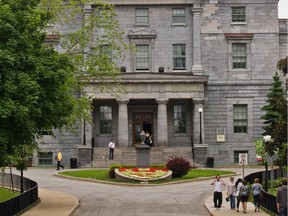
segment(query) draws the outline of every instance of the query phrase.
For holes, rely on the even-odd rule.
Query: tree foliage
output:
[[[277,67],[281,72],[282,70],[284,77],[287,73],[287,66],[288,56],[285,57],[287,58],[284,58],[278,61],[277,66]]]
[[[270,135],[274,142],[266,143],[265,147],[265,151],[270,155],[275,151],[283,152],[283,150],[287,141],[287,105],[286,94],[283,87],[283,83],[280,78],[277,72],[272,79],[274,80],[272,88],[269,91],[267,98],[267,104],[262,108],[266,113],[260,118],[264,120],[264,126],[262,127],[265,131],[262,135]],[[286,161],[287,163],[287,151],[285,157],[282,153],[282,158],[279,160],[283,162]]]
[[[103,45],[107,45],[111,49],[113,59],[117,59],[117,56],[121,56],[122,50],[128,48],[122,41],[122,32],[114,19],[116,15],[113,6],[95,2],[96,6],[91,9],[90,15],[84,17],[85,5],[88,1],[74,0],[65,1],[61,0],[0,0],[0,97],[0,166],[6,164],[8,156],[20,154],[15,149],[21,146],[36,146],[36,141],[42,134],[55,128],[74,125],[76,119],[85,115],[84,110],[89,110],[91,105],[85,94],[82,90],[85,85],[95,81],[101,83],[102,87],[110,84],[111,82],[121,90],[117,82],[117,76],[119,72],[117,65],[103,50]],[[49,44],[45,43],[46,34],[59,35],[59,43]]]

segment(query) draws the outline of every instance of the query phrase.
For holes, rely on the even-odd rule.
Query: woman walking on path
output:
[[[238,213],[239,211],[239,207],[241,199],[240,201],[240,194],[239,196],[240,189],[242,185],[242,179],[240,178],[236,181],[235,185],[236,189],[236,195],[235,193],[237,200],[237,205],[236,203],[237,211]]]
[[[259,183],[259,179],[257,178],[254,179],[254,184],[252,186],[253,195],[254,201],[255,213],[257,210],[257,208],[259,213],[260,209],[259,211],[260,203],[260,194],[263,189],[261,184]]]
[[[230,180],[228,185],[227,194],[228,198],[229,196],[230,206],[231,210],[235,210],[235,201],[236,189],[234,179],[233,175],[232,177],[231,175]]]
[[[214,194],[213,193],[214,208],[215,206],[216,210],[219,210],[221,208],[222,202],[222,186],[226,186],[225,185],[224,181],[220,180],[221,177],[218,175],[217,175],[215,180],[211,183],[211,185],[215,185]]]
[[[243,184],[240,189],[239,193],[240,197],[242,203],[243,213],[246,213],[247,209],[247,202],[249,197],[250,191],[249,186],[248,188],[247,181],[245,180],[243,180],[242,183]]]

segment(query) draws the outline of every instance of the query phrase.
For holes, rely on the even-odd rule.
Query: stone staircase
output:
[[[136,165],[136,151],[134,147],[123,147],[115,148],[114,153],[114,160],[109,160],[109,149],[106,147],[94,147],[94,151],[92,165],[93,167],[102,168],[107,168],[112,164],[129,164]],[[166,164],[166,163],[170,156],[182,156],[186,159],[190,161],[191,165],[193,164],[192,155],[192,151],[191,147],[152,147],[150,151],[150,164]]]

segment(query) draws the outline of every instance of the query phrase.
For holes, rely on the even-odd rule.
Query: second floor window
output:
[[[246,14],[245,7],[232,7],[232,22],[246,22]]]
[[[173,69],[176,70],[185,70],[186,68],[186,45],[184,44],[174,44],[173,47]]]
[[[232,68],[235,69],[246,69],[247,67],[247,45],[244,43],[236,43],[232,44]]]
[[[143,45],[136,45],[136,70],[149,70],[149,45],[145,45],[147,44]]]
[[[186,121],[187,119],[186,106],[182,105],[175,105],[174,108],[174,133],[186,133]]]
[[[100,134],[111,134],[112,132],[112,107],[110,106],[100,106]]]
[[[149,10],[147,9],[136,9],[136,25],[139,24],[139,25],[143,24],[144,25],[148,25],[149,23]]]
[[[186,16],[185,9],[183,8],[179,8],[177,9],[173,9],[172,12],[172,23],[175,24],[179,23],[180,24],[186,23]]]
[[[247,105],[243,104],[241,105],[233,105],[233,115],[234,133],[247,133],[248,122],[247,109]]]
[[[101,54],[111,62],[112,62],[112,52],[109,46],[110,45],[102,45],[101,48],[100,53],[101,51]]]

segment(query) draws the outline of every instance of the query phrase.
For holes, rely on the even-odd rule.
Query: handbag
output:
[[[226,201],[229,202],[229,197],[226,197]]]

